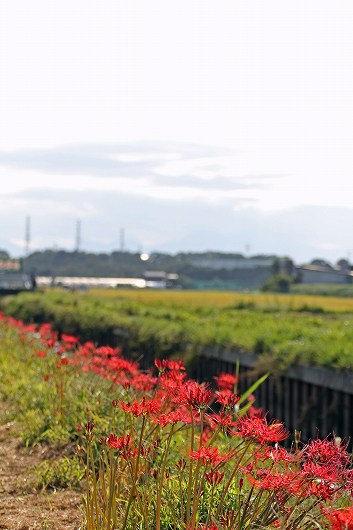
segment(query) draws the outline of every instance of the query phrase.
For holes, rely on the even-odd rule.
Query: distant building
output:
[[[37,285],[40,287],[62,287],[67,289],[84,290],[90,288],[122,288],[129,287],[142,288],[146,287],[146,281],[140,278],[124,278],[102,277],[84,277],[62,276],[53,277],[51,276],[37,276]]]
[[[22,273],[0,272],[0,294],[14,294],[21,291],[27,291],[34,290],[35,286],[35,280],[34,276]]]
[[[0,258],[0,272],[19,272],[22,268],[21,261],[18,259],[4,258]]]
[[[227,256],[228,255],[218,256],[209,256],[202,255],[198,256],[194,256],[189,259],[189,263],[195,267],[206,268],[217,270],[253,269],[258,268],[270,268],[274,261],[274,257],[257,257],[251,258]]]
[[[178,274],[167,273],[164,271],[145,271],[143,277],[146,283],[146,288],[172,288],[178,285],[179,278]]]
[[[352,283],[353,273],[349,270],[335,269],[331,267],[315,265],[303,265],[296,267],[296,278],[299,283],[318,284],[343,284]]]

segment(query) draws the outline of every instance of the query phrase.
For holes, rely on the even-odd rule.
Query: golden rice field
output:
[[[205,291],[143,290],[108,290],[96,289],[89,292],[103,298],[116,299],[123,299],[137,301],[143,303],[161,303],[174,306],[217,307],[221,308],[228,307],[236,307],[240,305],[252,305],[256,308],[263,309],[280,309],[295,310],[308,308],[309,309],[322,309],[323,311],[348,313],[353,312],[353,298],[343,297],[310,295],[294,294],[254,293],[250,293],[226,291]]]

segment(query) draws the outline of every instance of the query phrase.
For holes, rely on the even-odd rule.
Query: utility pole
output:
[[[31,221],[30,216],[26,216],[25,227],[25,256],[26,258],[29,254],[31,239]]]
[[[125,248],[125,232],[124,228],[121,228],[120,231],[120,252],[124,252]]]
[[[79,220],[77,220],[76,225],[76,238],[75,251],[78,252],[79,252],[81,244],[81,221]]]

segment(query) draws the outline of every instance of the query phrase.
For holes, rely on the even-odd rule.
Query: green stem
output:
[[[239,459],[232,472],[223,490],[221,498],[215,515],[215,520],[218,517],[223,505],[224,500],[228,491],[230,485],[235,475],[238,470],[244,455],[245,455],[247,451],[251,444],[251,442],[249,442],[245,447],[239,458]]]
[[[131,504],[135,494],[138,469],[139,464],[141,447],[142,443],[143,434],[146,421],[146,417],[144,414],[141,429],[139,441],[137,454],[136,461],[134,469],[133,481],[130,493],[126,510],[122,527],[122,530],[125,530],[126,528],[127,519],[129,514]]]
[[[165,453],[164,453],[162,466],[159,481],[157,492],[156,511],[156,530],[160,530],[160,521],[161,499],[163,487],[163,484],[165,473],[167,458],[169,451],[171,441],[173,434],[174,425],[173,424],[169,433],[166,445]]]
[[[189,473],[188,480],[187,495],[186,516],[186,523],[189,523],[190,515],[191,492],[192,479],[193,467],[193,462],[191,458],[190,457],[189,466]],[[194,448],[194,444],[195,426],[193,412],[191,408],[191,416],[192,420],[191,425],[191,433],[190,448],[190,452],[193,452]]]

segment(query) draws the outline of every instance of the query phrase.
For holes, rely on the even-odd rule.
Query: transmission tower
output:
[[[26,216],[25,227],[25,256],[27,257],[29,253],[31,240],[31,221],[30,216]]]
[[[120,233],[120,250],[122,253],[125,249],[125,232],[124,228],[121,228]]]
[[[80,249],[81,243],[81,221],[79,220],[77,220],[76,225],[76,231],[75,246],[75,250],[77,253]]]

